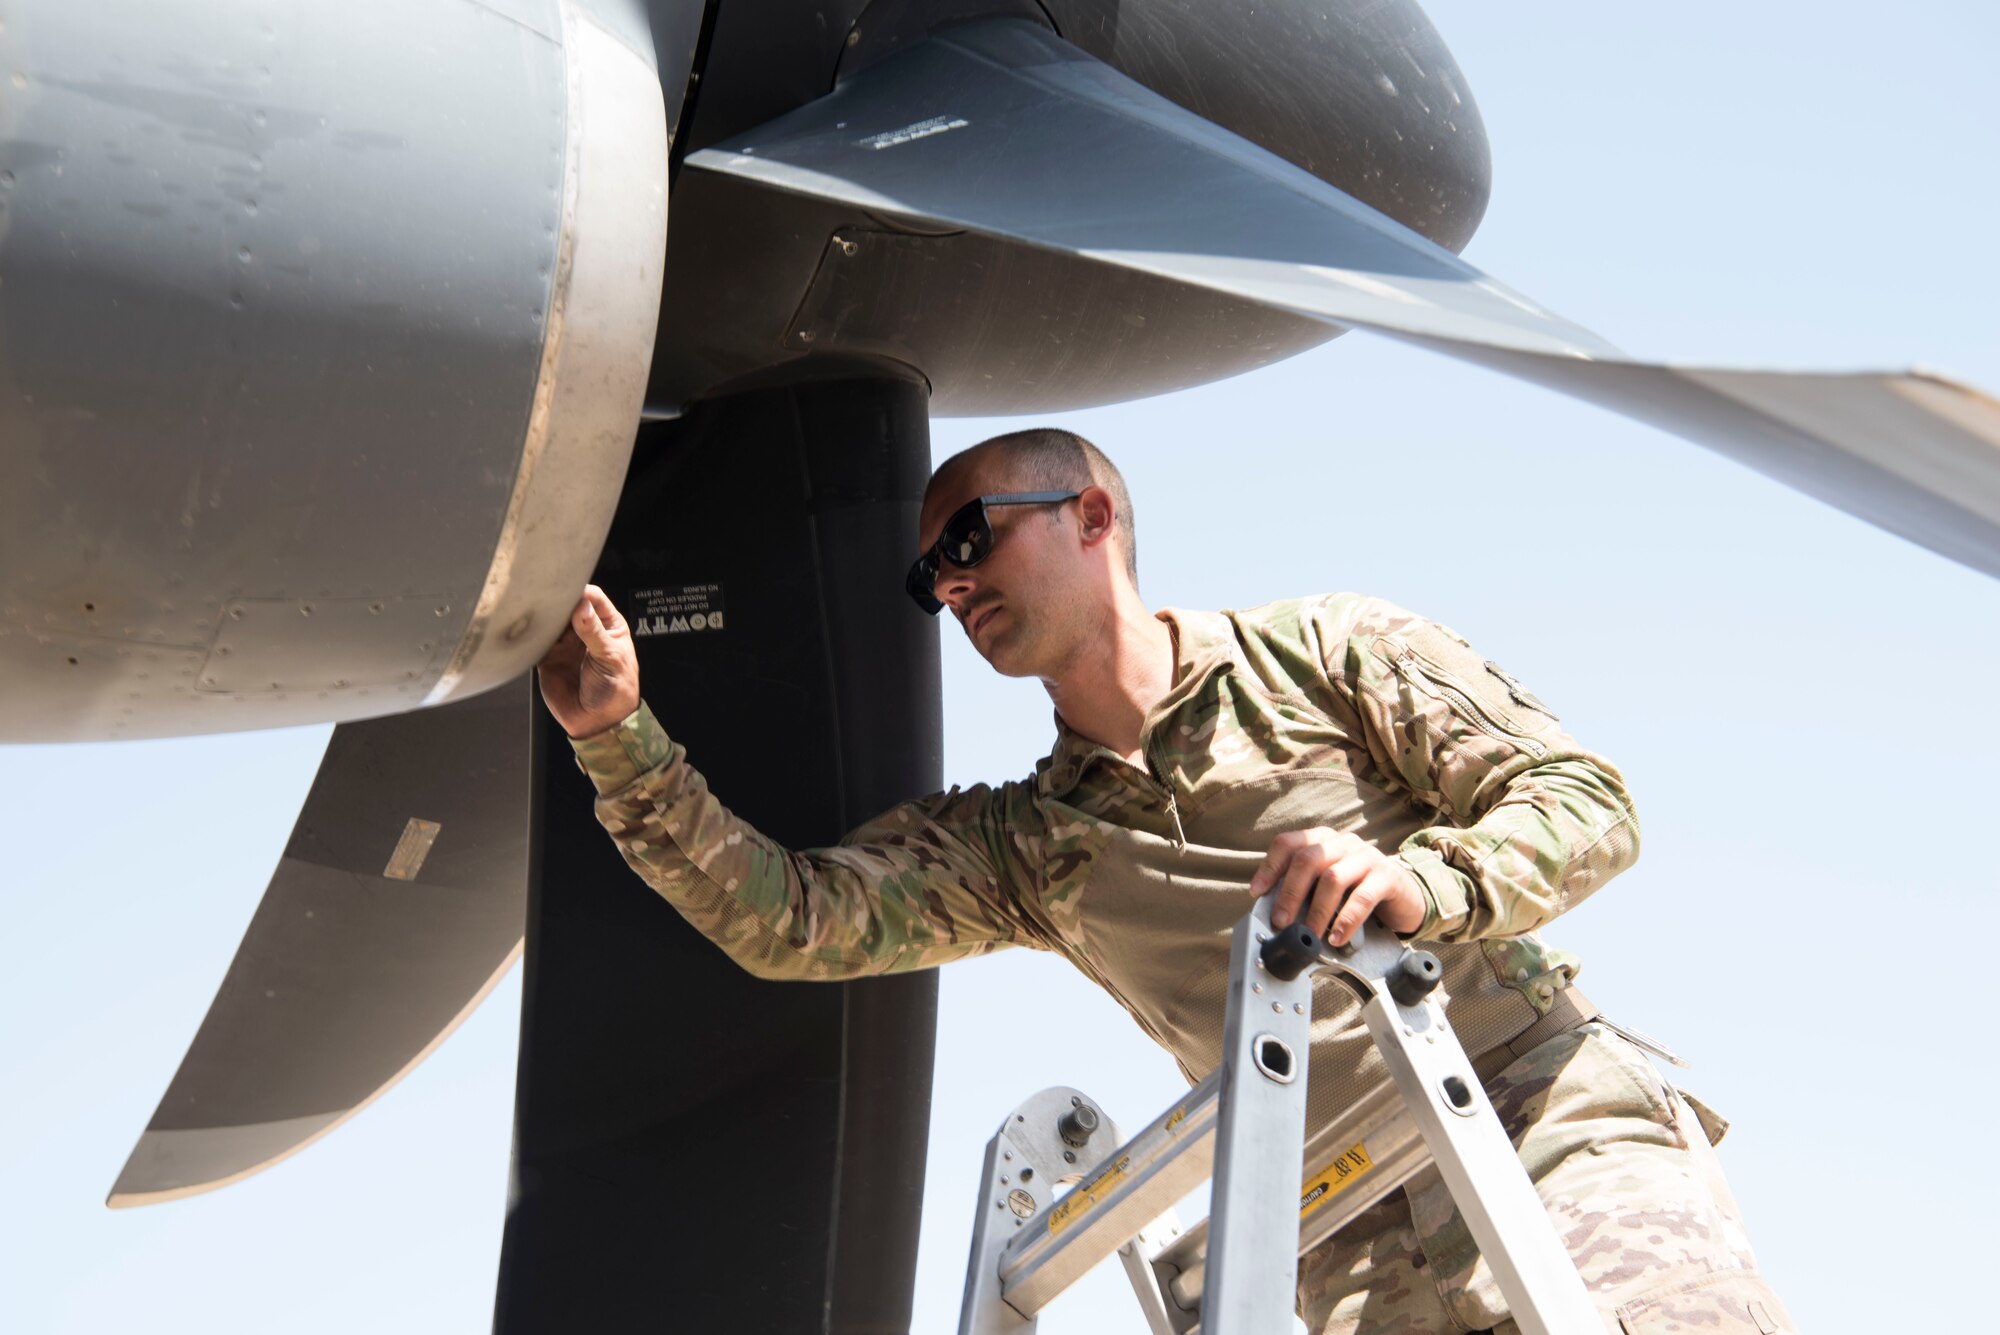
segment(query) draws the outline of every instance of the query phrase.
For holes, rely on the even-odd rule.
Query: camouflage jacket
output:
[[[1163,610],[1176,641],[1175,683],[1144,722],[1144,769],[1058,723],[1056,744],[1029,779],[938,794],[894,806],[829,849],[785,850],[730,814],[644,706],[617,727],[575,743],[580,762],[599,791],[598,815],[637,872],[748,971],[775,979],[832,979],[937,965],[1017,943],[1059,952],[1113,995],[1195,1081],[1218,1065],[1230,929],[1249,907],[1248,880],[1278,832],[1320,825],[1354,833],[1403,858],[1423,886],[1427,912],[1419,932],[1445,963],[1453,1020],[1469,1051],[1479,1054],[1530,1027],[1577,971],[1574,957],[1546,946],[1533,932],[1636,858],[1639,825],[1618,771],[1571,740],[1535,696],[1449,631],[1380,600],[1341,593],[1230,613]],[[1316,990],[1310,1097],[1317,1119],[1383,1074],[1348,990],[1328,976]]]

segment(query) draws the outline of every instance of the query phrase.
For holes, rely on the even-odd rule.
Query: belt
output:
[[[1482,1083],[1491,1080],[1515,1060],[1556,1036],[1578,1027],[1598,1017],[1600,1012],[1575,986],[1569,986],[1556,993],[1548,1012],[1512,1038],[1472,1058],[1472,1067]]]

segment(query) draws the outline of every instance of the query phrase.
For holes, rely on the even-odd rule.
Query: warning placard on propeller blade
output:
[[[724,630],[723,590],[719,582],[635,591],[631,598],[630,626],[635,637],[643,637]]]

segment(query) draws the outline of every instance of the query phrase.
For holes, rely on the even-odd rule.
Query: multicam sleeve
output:
[[[1637,858],[1639,824],[1622,777],[1608,761],[1581,748],[1537,698],[1447,629],[1378,599],[1332,598],[1311,617],[1329,683],[1357,712],[1374,764],[1444,818],[1408,837],[1397,851],[1423,884],[1427,914],[1415,936],[1449,942],[1520,935],[1563,913]]]
[[[1023,813],[1009,808],[1026,805],[1018,785],[957,790],[898,805],[849,833],[838,847],[788,851],[727,811],[644,703],[618,726],[574,743],[580,764],[598,790],[596,813],[635,872],[748,972],[771,979],[830,980],[934,966],[1015,943],[1041,944],[1015,893]]]

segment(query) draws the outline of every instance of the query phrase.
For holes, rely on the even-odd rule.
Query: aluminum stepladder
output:
[[[1370,923],[1342,948],[1327,947],[1302,927],[1272,930],[1267,897],[1237,924],[1232,939],[1223,1062],[1215,1072],[1128,1142],[1092,1100],[1070,1087],[1045,1089],[1011,1111],[987,1149],[959,1329],[960,1335],[1026,1335],[1050,1301],[1115,1251],[1125,1266],[1153,1335],[1284,1335],[1293,1330],[1297,1259],[1434,1161],[1525,1335],[1601,1335],[1606,1329],[1445,1015],[1439,962]],[[1363,1018],[1393,1078],[1344,1111],[1304,1146],[1312,974],[1330,967],[1360,994]],[[1182,1232],[1173,1204],[1213,1174],[1210,1218]]]

